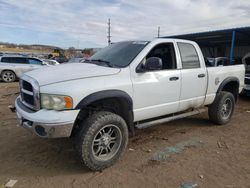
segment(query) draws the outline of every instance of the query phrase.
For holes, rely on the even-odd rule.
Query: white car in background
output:
[[[64,62],[67,63],[81,63],[86,59],[84,58],[71,58],[71,60],[70,58],[68,62]]]
[[[41,68],[45,65],[47,65],[46,63],[41,60],[37,58],[24,57],[20,56],[2,56],[0,60],[0,77],[2,81],[7,82],[13,82],[17,79],[25,72],[31,71],[32,70]]]
[[[59,65],[60,63],[58,61],[50,59],[44,59],[42,60],[45,64],[50,65]]]
[[[214,58],[207,58],[207,62],[208,66],[214,67],[221,66],[226,66],[230,65],[230,59],[227,57],[218,57]]]

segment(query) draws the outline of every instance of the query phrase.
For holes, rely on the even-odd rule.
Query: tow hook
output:
[[[12,113],[16,112],[16,107],[12,105],[9,105],[8,108],[12,111],[10,112],[14,112]]]

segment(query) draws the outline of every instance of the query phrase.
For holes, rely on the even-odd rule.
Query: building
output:
[[[175,38],[191,40],[197,42],[201,48],[203,53],[205,57],[229,57],[232,64],[234,63],[235,59],[239,58],[242,59],[246,54],[250,52],[250,26],[248,27],[244,27],[228,29],[212,31],[197,33],[185,34],[181,35],[169,36],[163,37],[166,38]]]

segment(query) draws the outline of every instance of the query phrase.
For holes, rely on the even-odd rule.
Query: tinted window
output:
[[[42,65],[42,61],[41,61],[37,59],[28,59],[29,63],[29,64]]]
[[[184,43],[178,43],[178,45],[180,52],[182,63],[182,68],[185,69],[198,68],[200,67],[200,63],[198,55],[195,48],[192,44]]]
[[[164,70],[168,69],[168,70],[172,69],[176,69],[176,60],[174,47],[172,43],[164,43],[156,46],[152,49],[146,57],[146,59],[150,58],[151,57],[157,57],[161,59],[162,61],[162,65],[163,65],[162,69]]]
[[[10,59],[7,57],[2,57],[1,60],[1,62],[10,62]]]
[[[26,58],[18,57],[4,57],[0,60],[3,62],[13,63],[18,64],[26,64],[27,63],[27,59]]]

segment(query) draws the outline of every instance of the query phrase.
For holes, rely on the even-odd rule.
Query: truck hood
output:
[[[46,67],[28,72],[24,73],[26,75],[33,78],[38,81],[39,85],[41,86],[60,82],[73,80],[86,78],[111,75],[116,74],[121,70],[118,68],[114,68],[99,66],[94,64],[82,63],[72,63],[68,64],[63,64],[55,66],[52,66]]]

